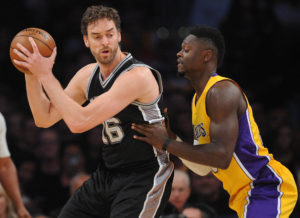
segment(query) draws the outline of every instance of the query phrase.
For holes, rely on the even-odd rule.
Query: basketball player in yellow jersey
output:
[[[192,168],[188,163],[186,166],[201,173],[207,173],[212,170],[214,174],[223,184],[224,188],[230,195],[229,206],[236,211],[239,217],[250,218],[266,218],[289,217],[295,206],[297,199],[297,190],[294,178],[288,169],[277,161],[273,157],[263,145],[258,128],[254,120],[251,107],[245,95],[238,85],[230,79],[220,76],[216,73],[217,67],[222,61],[224,54],[225,46],[222,34],[216,28],[195,26],[184,40],[181,49],[178,53],[178,72],[188,78],[196,92],[192,102],[192,118],[195,142],[193,146],[189,144],[170,139],[164,125],[141,125],[133,124],[132,128],[146,137],[135,135],[134,138],[147,142],[157,148],[166,150],[182,159],[190,161],[194,164]]]

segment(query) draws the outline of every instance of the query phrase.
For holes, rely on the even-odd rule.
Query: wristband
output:
[[[168,144],[172,141],[170,140],[172,139],[168,138],[164,141],[162,148],[162,150],[166,151],[167,149]]]

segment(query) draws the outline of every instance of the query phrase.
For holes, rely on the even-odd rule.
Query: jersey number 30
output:
[[[124,136],[124,133],[120,125],[121,123],[119,119],[115,118],[111,118],[104,122],[103,125],[102,139],[104,144],[113,144],[120,143]]]

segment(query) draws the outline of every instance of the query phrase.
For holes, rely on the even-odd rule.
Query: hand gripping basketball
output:
[[[13,60],[22,61],[24,60],[18,54],[14,52],[14,49],[17,49],[20,53],[26,57],[28,57],[17,45],[17,43],[19,43],[31,53],[33,52],[32,43],[28,40],[30,36],[34,41],[37,47],[39,52],[42,56],[47,57],[51,56],[53,50],[56,46],[56,44],[53,38],[49,33],[42,29],[38,28],[26,28],[17,33],[13,39],[10,46],[10,58],[15,68],[24,73],[30,73],[28,69],[24,66],[17,65]]]

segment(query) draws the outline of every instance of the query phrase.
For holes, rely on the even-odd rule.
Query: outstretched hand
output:
[[[45,57],[41,55],[37,46],[35,42],[32,37],[29,37],[29,40],[33,49],[32,53],[19,43],[17,43],[17,45],[18,49],[14,49],[13,51],[22,59],[22,61],[14,59],[13,61],[18,65],[28,69],[33,75],[37,76],[41,76],[52,71],[53,66],[55,61],[56,53],[56,47],[54,48],[52,53],[50,57]]]
[[[154,146],[155,147],[159,149],[162,149],[163,144],[168,137],[168,135],[165,126],[162,122],[158,122],[160,123],[150,124],[139,124],[133,123],[132,125],[132,129],[139,133],[143,135],[143,136],[134,135],[133,137],[138,140],[143,141]]]

